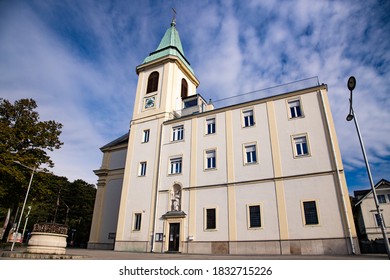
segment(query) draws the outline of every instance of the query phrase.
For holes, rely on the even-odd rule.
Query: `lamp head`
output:
[[[353,91],[356,85],[356,80],[354,76],[351,76],[348,80],[348,81],[347,85],[349,90],[352,91]]]
[[[348,116],[346,118],[347,121],[350,121],[354,119],[354,116],[352,114],[348,114]]]

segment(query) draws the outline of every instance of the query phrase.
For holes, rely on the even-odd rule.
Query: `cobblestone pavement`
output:
[[[65,255],[52,255],[30,254],[26,253],[24,249],[19,248],[13,252],[6,250],[0,250],[0,259],[65,259],[88,260],[387,260],[388,258],[386,254],[372,254],[350,255],[267,255],[212,255],[190,254],[151,253],[121,252],[110,250],[101,250],[79,249],[68,248]]]

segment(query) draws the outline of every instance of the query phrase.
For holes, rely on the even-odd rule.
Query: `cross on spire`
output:
[[[171,21],[171,26],[175,26],[176,24],[176,11],[173,7],[172,9],[173,13],[172,23]]]

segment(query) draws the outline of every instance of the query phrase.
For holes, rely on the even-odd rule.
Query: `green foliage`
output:
[[[36,102],[32,99],[23,99],[15,101],[13,104],[7,100],[0,98],[0,207],[16,208],[19,203],[19,199],[25,191],[23,187],[28,185],[28,180],[30,177],[31,171],[15,163],[16,160],[27,166],[36,167],[46,163],[50,167],[54,166],[47,152],[55,149],[59,149],[63,143],[59,139],[61,132],[62,124],[52,121],[40,121],[39,114],[35,110],[37,106]]]
[[[54,121],[40,121],[39,114],[34,110],[38,107],[33,99],[20,99],[13,104],[6,100],[0,98],[0,225],[1,227],[9,207],[12,211],[10,222],[17,222],[20,216],[20,212],[32,172],[33,171],[14,162],[17,161],[30,168],[46,165],[50,167],[55,166],[46,152],[61,148],[63,144],[59,138],[61,131],[62,125]],[[70,230],[73,229],[73,239],[77,245],[88,241],[92,218],[96,190],[94,186],[81,180],[70,182],[65,178],[42,172],[35,172],[22,221],[20,228],[23,228],[29,205],[31,209],[26,229],[31,231],[33,224],[41,222],[49,222],[67,224]],[[15,218],[18,208],[19,212]]]

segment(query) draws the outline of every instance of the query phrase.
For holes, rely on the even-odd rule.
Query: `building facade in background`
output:
[[[356,200],[355,207],[358,232],[360,235],[360,239],[365,240],[373,240],[382,239],[383,241],[383,236],[375,203],[373,193],[371,189],[365,190],[360,190],[353,192]],[[387,235],[390,235],[390,182],[382,178],[374,187],[376,192],[379,205],[380,212],[382,216],[382,220],[385,226]]]
[[[272,96],[216,108],[196,92],[199,83],[184,53],[174,21],[155,50],[135,69],[139,77],[129,134],[101,148],[104,153],[102,167],[94,172],[99,176],[97,196],[89,244],[89,248],[113,248],[118,251],[159,252],[174,252],[208,254],[344,254],[359,253],[355,227],[340,153],[328,99],[326,85],[316,85]]]

